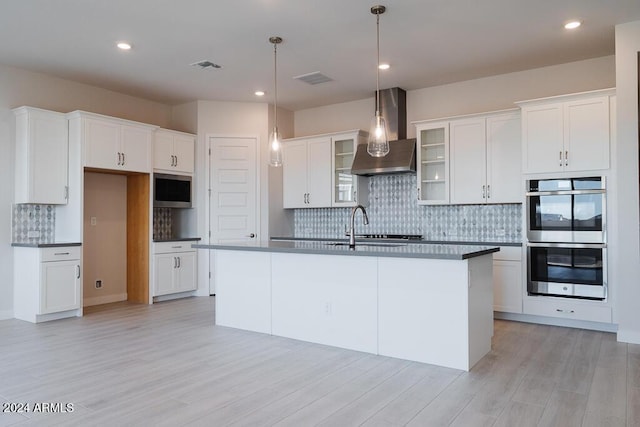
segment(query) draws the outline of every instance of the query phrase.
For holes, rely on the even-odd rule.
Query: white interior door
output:
[[[246,243],[257,242],[258,238],[257,187],[257,143],[256,138],[210,137],[211,154],[210,159],[210,227],[212,243]]]
[[[257,244],[259,233],[257,178],[259,174],[257,168],[257,138],[221,137],[210,137],[209,142],[210,153],[209,166],[209,217],[210,243],[234,243]],[[214,273],[210,270],[210,294],[215,294]],[[215,251],[209,251],[209,264],[211,270],[215,264]]]

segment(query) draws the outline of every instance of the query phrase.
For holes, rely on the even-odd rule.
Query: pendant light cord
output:
[[[274,128],[278,129],[277,128],[277,43],[274,43]]]
[[[380,49],[379,25],[380,14],[376,12],[377,41],[377,66],[376,71],[377,69],[376,78],[376,98],[377,103],[376,116],[380,116],[380,108],[379,85],[379,81]]]

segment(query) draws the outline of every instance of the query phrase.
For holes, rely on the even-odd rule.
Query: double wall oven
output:
[[[581,177],[579,178],[537,179],[527,181],[526,205],[527,215],[527,287],[529,295],[544,295],[586,299],[603,300],[607,299],[606,199],[605,177]]]

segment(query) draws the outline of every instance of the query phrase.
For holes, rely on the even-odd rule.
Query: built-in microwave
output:
[[[187,208],[192,208],[192,177],[184,175],[162,174],[155,173],[153,176],[153,195],[154,193],[153,206],[156,207]]]
[[[527,181],[526,203],[527,201],[527,239],[531,242],[588,243],[606,243],[606,190],[604,177],[580,177],[578,178],[538,179]]]

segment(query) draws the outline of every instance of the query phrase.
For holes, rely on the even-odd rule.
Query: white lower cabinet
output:
[[[71,247],[48,247],[42,248],[14,247],[14,316],[18,319],[29,321],[35,323],[65,317],[82,316],[81,271],[81,247],[76,245]]]
[[[523,304],[523,310],[524,314],[568,319],[575,320],[588,321],[604,323],[612,323],[612,311],[611,307],[600,302],[569,300],[565,298],[543,297],[529,297],[524,299]]]
[[[194,291],[197,287],[196,275],[197,255],[196,250],[191,247],[192,241],[185,242],[158,242],[154,243],[153,274],[154,291],[153,296],[159,296],[184,292]]]
[[[522,281],[522,247],[501,246],[500,251],[493,254],[493,265],[494,311],[514,313],[522,313],[523,284]]]

